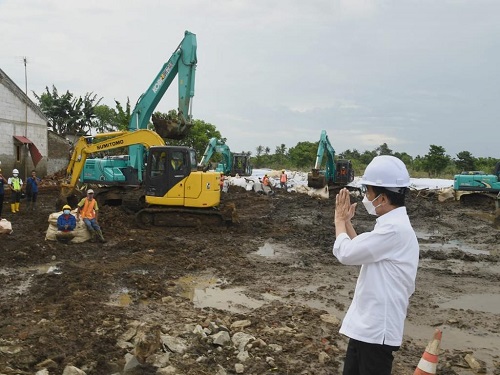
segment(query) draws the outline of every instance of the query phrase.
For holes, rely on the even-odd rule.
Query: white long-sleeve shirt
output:
[[[357,282],[352,302],[342,323],[340,333],[357,340],[368,343],[383,344],[394,346],[401,346],[405,320],[410,297],[415,289],[415,281],[419,258],[419,247],[417,239],[408,217],[406,207],[399,207],[377,218],[373,231],[360,234],[351,240],[346,233],[340,234],[334,242],[333,253],[342,264],[351,265],[361,265],[360,273]]]

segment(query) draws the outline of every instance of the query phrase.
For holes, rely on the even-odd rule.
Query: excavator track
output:
[[[208,227],[228,225],[237,221],[234,206],[221,209],[200,209],[177,207],[165,207],[156,206],[143,209],[136,213],[135,218],[136,224],[143,229],[147,229],[154,226],[171,227]]]
[[[499,199],[500,191],[497,196],[497,193],[483,192],[473,192],[469,194],[462,194],[460,197],[460,204],[466,207],[476,208],[480,208],[488,210],[495,210],[495,204]]]

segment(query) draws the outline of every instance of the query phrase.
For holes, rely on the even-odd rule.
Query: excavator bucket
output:
[[[159,134],[163,138],[178,140],[185,138],[190,129],[192,124],[178,122],[172,119],[161,117],[154,114],[152,116],[152,121],[154,126],[155,132]]]
[[[320,174],[319,169],[312,169],[312,170],[308,175],[308,187],[316,188],[317,189],[325,187],[327,184],[326,179],[324,174]]]
[[[56,201],[56,208],[55,206],[56,211],[60,211],[64,205],[68,204],[73,208],[75,208],[80,200],[84,197],[84,193],[83,193],[77,189],[68,186],[62,185],[60,191],[59,196]]]

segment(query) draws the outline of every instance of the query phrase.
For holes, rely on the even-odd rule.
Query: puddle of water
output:
[[[493,359],[497,357],[500,344],[500,336],[496,334],[474,334],[468,330],[464,330],[447,325],[438,327],[443,331],[443,336],[440,347],[444,350],[455,350],[468,351],[475,347],[473,353],[474,357],[486,362],[489,369],[494,368]],[[434,331],[434,327],[417,325],[406,320],[405,325],[404,334],[422,345],[424,349],[428,342],[431,338]],[[463,374],[472,374],[468,371]]]
[[[231,288],[221,289],[217,287],[211,287],[204,289],[195,289],[193,292],[193,304],[197,307],[201,308],[206,307],[210,307],[238,313],[248,312],[249,311],[260,307],[270,300],[256,300],[245,295],[242,288]]]
[[[254,254],[264,257],[270,258],[275,257],[292,254],[296,251],[282,244],[276,244],[268,242],[265,242]]]
[[[59,268],[58,267],[56,262],[52,262],[52,263],[43,264],[26,267],[19,268],[18,270],[23,273],[37,273],[35,274],[51,273],[60,274],[61,272]]]
[[[193,301],[195,294],[195,290],[199,289],[202,290],[217,285],[218,280],[215,276],[211,275],[188,275],[178,279],[176,283],[179,288],[178,294],[187,299]]]
[[[188,275],[177,280],[177,286],[180,288],[178,294],[192,301],[195,307],[201,308],[208,307],[216,308],[233,312],[243,313],[259,307],[268,302],[274,299],[280,298],[267,293],[261,295],[262,301],[246,296],[243,288],[220,288],[228,283],[224,280],[219,279],[212,275]]]
[[[272,257],[276,255],[276,253],[275,248],[271,244],[266,242],[262,247],[259,247],[257,252],[255,253],[258,255],[266,257]]]
[[[418,239],[427,240],[431,239],[433,237],[438,237],[440,234],[438,230],[434,231],[434,233],[430,233],[416,230],[415,233]]]
[[[490,251],[477,249],[469,245],[465,244],[461,241],[452,239],[444,243],[440,242],[436,243],[420,243],[420,248],[424,250],[437,250],[448,251],[457,250],[474,254],[479,255],[479,254],[490,255]],[[416,231],[417,238],[424,241],[431,240],[431,239],[442,240],[442,237],[435,233],[431,233],[419,231]]]
[[[317,292],[318,286],[310,285],[298,289],[296,295],[285,297],[287,298],[268,293],[262,293],[257,298],[253,298],[246,295],[244,288],[236,288],[221,287],[227,284],[224,280],[218,279],[212,275],[190,275],[177,279],[177,286],[179,287],[178,294],[192,301],[195,307],[201,308],[208,307],[239,313],[245,313],[262,306],[274,300],[284,300],[291,302],[299,303],[316,309],[323,310],[340,318],[344,316],[345,312],[337,309],[333,303],[327,299],[323,299],[315,297],[308,298],[308,294]]]
[[[420,250],[435,250],[448,251],[457,250],[470,253],[477,255],[483,254],[486,255],[490,255],[490,251],[483,250],[479,250],[467,245],[462,244],[458,241],[452,241],[443,244],[439,243],[425,244],[420,244]]]
[[[500,314],[500,302],[498,299],[498,295],[494,294],[469,294],[459,297],[459,298],[442,303],[439,304],[440,308],[449,308],[469,310],[479,311],[491,313],[496,314]]]

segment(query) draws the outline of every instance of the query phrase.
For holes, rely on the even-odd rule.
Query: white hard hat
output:
[[[410,176],[404,163],[399,159],[393,156],[387,155],[382,155],[380,156],[376,156],[368,165],[359,183],[363,185],[378,186],[387,188],[402,187],[408,187],[410,184]]]
[[[11,172],[14,174],[18,174],[19,173],[18,169],[15,169]]]
[[[92,189],[88,189],[87,192],[87,194],[93,194],[94,192],[94,190]]]

